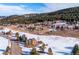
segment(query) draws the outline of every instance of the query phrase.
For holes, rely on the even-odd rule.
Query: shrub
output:
[[[48,48],[48,55],[53,55],[52,50],[51,48]]]
[[[72,52],[71,53],[72,55],[76,55],[79,54],[79,48],[78,44],[74,44],[76,45],[74,46]]]

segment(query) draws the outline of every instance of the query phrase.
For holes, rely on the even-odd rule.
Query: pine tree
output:
[[[28,40],[26,38],[25,46],[27,47],[29,44]]]
[[[79,47],[76,43],[71,53],[72,55],[76,55],[79,54]]]
[[[22,41],[22,37],[20,35],[19,40],[21,43]]]
[[[10,48],[9,45],[3,53],[5,55],[11,54],[10,53]]]
[[[48,55],[53,55],[52,50],[51,48],[48,48]]]
[[[16,35],[18,41],[19,39],[19,33],[18,32],[14,35]]]
[[[39,55],[39,54],[36,50],[36,48],[33,48],[30,53],[32,55]]]
[[[42,46],[39,47],[42,53],[43,51],[44,53],[45,46],[44,42],[42,45]]]
[[[24,34],[23,36],[22,34],[22,41],[25,42],[26,42],[26,38],[27,39]]]

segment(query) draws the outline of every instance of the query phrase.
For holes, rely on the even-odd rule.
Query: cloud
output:
[[[45,12],[49,12],[56,11],[62,9],[73,7],[79,6],[79,3],[47,3],[43,4],[47,7],[44,8]]]
[[[25,7],[24,9],[25,5],[17,5],[19,6],[12,5],[8,5],[0,4],[0,15],[10,15],[19,14],[17,15],[26,14],[33,13],[37,13],[39,11],[34,11],[33,9],[29,8],[26,6],[26,9]]]
[[[32,6],[29,6],[26,4],[25,6],[24,4],[20,4],[20,5],[5,5],[5,4],[0,4],[0,15],[7,15],[8,16],[8,15],[14,15],[17,14],[17,15],[21,15],[21,14],[29,14],[29,13],[46,13],[46,12],[52,12],[57,10],[64,9],[64,8],[75,7],[75,6],[79,6],[79,3],[43,3],[45,5],[38,8],[37,8],[38,6],[32,5]],[[34,7],[33,7],[34,6]]]

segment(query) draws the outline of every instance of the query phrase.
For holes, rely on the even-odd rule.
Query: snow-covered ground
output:
[[[8,39],[1,37],[0,38],[0,55],[3,55],[3,53],[6,49],[8,45]]]
[[[46,44],[48,44],[47,48],[45,49],[46,53],[49,47],[52,48],[53,54],[56,55],[69,55],[71,52],[75,44],[79,44],[79,39],[71,37],[65,37],[52,35],[47,36],[43,35],[38,35],[32,34],[21,32],[18,33],[21,35],[25,34],[28,39],[30,38],[34,38],[40,41],[42,41]],[[28,52],[27,51],[29,52],[30,50],[31,49],[21,46],[22,47],[22,51]],[[16,33],[17,32],[12,30],[12,32]]]
[[[46,44],[48,44],[48,46],[46,50],[45,50],[47,53],[48,48],[51,47],[54,54],[57,55],[67,55],[71,53],[72,49],[75,44],[79,44],[79,39],[70,37],[54,36],[52,34],[51,36],[37,35],[30,34],[26,34],[27,38],[36,38],[38,40],[42,41]]]

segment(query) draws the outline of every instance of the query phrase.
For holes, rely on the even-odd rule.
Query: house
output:
[[[35,47],[38,43],[38,41],[33,38],[31,39],[26,40],[26,47],[30,48]]]
[[[38,44],[38,41],[33,38],[32,41],[32,45],[35,46]]]
[[[65,22],[63,21],[57,21],[53,23],[52,28],[54,29],[58,29],[65,28],[69,25]]]

